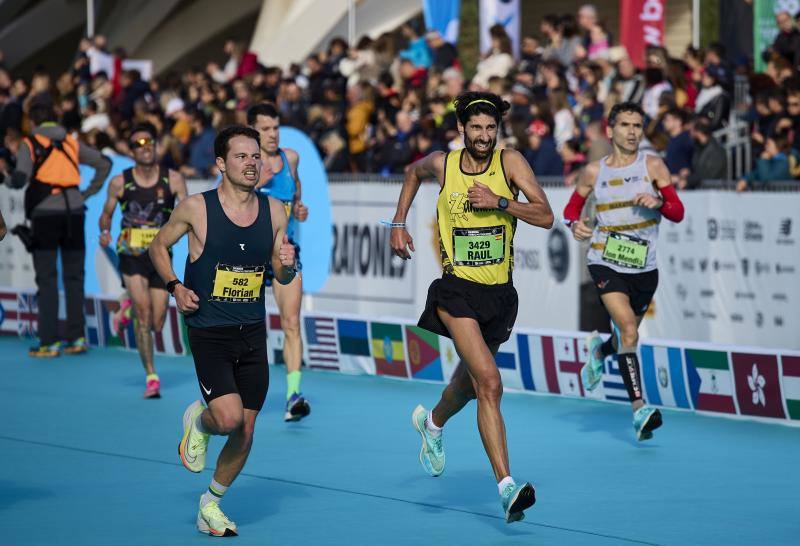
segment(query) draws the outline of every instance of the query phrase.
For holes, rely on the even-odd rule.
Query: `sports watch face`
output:
[[[504,197],[500,197],[499,201],[498,202],[498,208],[503,210],[507,209],[507,208],[509,204],[508,199]]]

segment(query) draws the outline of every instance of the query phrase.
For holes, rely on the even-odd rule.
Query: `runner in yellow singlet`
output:
[[[510,474],[504,421],[499,408],[503,387],[494,356],[500,345],[509,338],[516,318],[518,298],[512,283],[513,241],[517,220],[546,229],[552,228],[553,214],[547,199],[525,159],[516,150],[495,150],[500,122],[510,105],[495,94],[467,92],[456,98],[456,114],[465,145],[464,149],[447,153],[435,152],[408,167],[392,226],[391,245],[398,256],[409,260],[414,249],[413,241],[405,226],[405,220],[422,178],[435,178],[442,187],[436,204],[443,275],[430,286],[426,306],[418,326],[453,339],[461,360],[436,406],[429,412],[419,404],[412,414],[412,423],[423,439],[419,457],[424,469],[434,477],[444,471],[445,458],[442,442],[442,427],[472,399],[477,399],[479,432],[496,478],[507,523],[524,519],[524,510],[535,504],[535,489],[530,483],[516,484]],[[528,202],[516,201],[521,191]]]

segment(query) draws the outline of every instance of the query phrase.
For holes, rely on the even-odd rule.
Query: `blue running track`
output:
[[[257,424],[254,448],[244,471],[225,496],[222,509],[240,526],[236,545],[540,545],[800,545],[800,429],[701,416],[683,412],[665,412],[665,424],[651,442],[635,443],[628,407],[590,401],[507,393],[503,401],[514,477],[535,483],[539,498],[524,522],[505,525],[495,484],[476,429],[474,403],[453,419],[444,433],[448,468],[439,479],[425,476],[418,462],[419,437],[410,424],[411,411],[418,402],[430,407],[437,399],[442,385],[320,372],[304,372],[303,386],[314,406],[311,416],[301,423],[283,423],[284,368],[271,367],[271,392]],[[182,468],[177,453],[183,410],[199,393],[190,358],[159,358],[156,363],[163,383],[162,400],[141,400],[145,380],[137,354],[113,349],[94,349],[87,355],[36,361],[27,357],[27,345],[16,339],[0,338],[0,545],[163,545],[204,544],[214,540],[195,531],[197,500],[212,478],[211,468],[196,476]],[[212,467],[224,439],[212,438],[208,461]]]

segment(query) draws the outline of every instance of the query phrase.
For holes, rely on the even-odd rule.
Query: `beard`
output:
[[[488,147],[485,151],[481,151],[476,148],[476,141],[471,140],[465,133],[464,138],[465,147],[470,155],[476,159],[483,160],[489,157],[492,153],[496,145],[496,138],[488,142]],[[484,140],[483,143],[487,143]]]

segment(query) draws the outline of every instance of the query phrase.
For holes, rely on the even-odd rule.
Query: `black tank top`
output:
[[[254,324],[265,321],[264,282],[265,271],[271,259],[273,244],[272,224],[268,197],[256,192],[259,206],[258,217],[249,227],[238,227],[227,217],[220,203],[217,188],[202,193],[206,204],[207,232],[204,248],[199,258],[194,263],[187,257],[184,282],[186,287],[194,291],[199,298],[199,310],[185,317],[186,324],[191,327],[210,327]]]
[[[117,253],[129,255],[140,255],[146,253],[150,243],[160,227],[167,223],[174,207],[175,201],[175,196],[170,189],[168,168],[160,167],[156,184],[151,187],[143,187],[137,184],[133,175],[133,168],[125,169],[122,174],[124,182],[123,193],[119,200],[120,207],[122,212],[121,230],[117,245]]]

